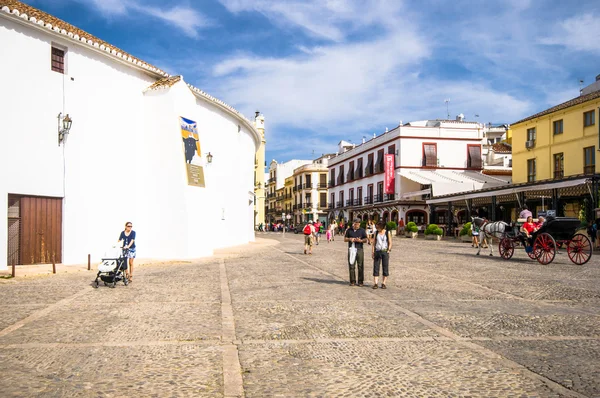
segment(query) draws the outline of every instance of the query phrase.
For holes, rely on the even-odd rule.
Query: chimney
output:
[[[388,131],[389,131],[387,126],[385,129],[386,134]]]
[[[460,122],[464,121],[464,114],[460,113],[462,114],[457,115],[456,117],[456,121],[460,121]]]
[[[373,138],[376,138],[376,133],[373,133]]]
[[[364,135],[362,138],[362,144],[364,144],[366,140],[366,138]]]

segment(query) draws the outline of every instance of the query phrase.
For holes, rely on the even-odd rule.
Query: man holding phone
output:
[[[361,219],[354,219],[352,227],[346,230],[344,241],[349,243],[348,244],[349,249],[353,243],[357,251],[354,263],[350,263],[350,258],[348,259],[350,279],[350,286],[354,286],[357,285],[357,278],[358,280],[358,286],[361,287],[364,285],[364,257],[363,244],[368,241],[366,231],[360,227]],[[356,268],[358,268],[358,279],[356,275]]]

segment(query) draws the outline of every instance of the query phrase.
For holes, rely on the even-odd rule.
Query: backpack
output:
[[[311,227],[308,223],[303,229],[304,236],[305,235],[311,235],[312,232]]]

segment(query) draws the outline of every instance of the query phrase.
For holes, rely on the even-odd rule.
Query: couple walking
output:
[[[381,267],[383,270],[383,276],[381,288],[386,290],[386,282],[389,275],[389,253],[392,248],[392,240],[389,232],[385,230],[385,223],[381,221],[376,224],[376,232],[372,238],[371,253],[373,260],[373,276],[374,280],[373,289],[378,289],[379,272]],[[356,249],[356,258],[351,262],[350,251],[348,260],[350,279],[350,286],[364,286],[364,255],[363,244],[370,241],[365,230],[360,227],[361,220],[355,219],[351,228],[347,229],[344,240],[350,248],[354,245]],[[358,279],[355,272],[358,271]]]

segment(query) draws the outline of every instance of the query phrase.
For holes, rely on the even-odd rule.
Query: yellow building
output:
[[[600,89],[575,98],[514,123],[511,127],[512,133],[513,183],[533,182],[542,180],[559,179],[586,174],[592,175],[599,171],[595,161],[595,154],[599,147],[599,129]]]
[[[293,188],[294,188],[294,176],[290,176],[285,178],[284,189],[283,212],[287,214],[292,214],[293,210],[294,202]]]

